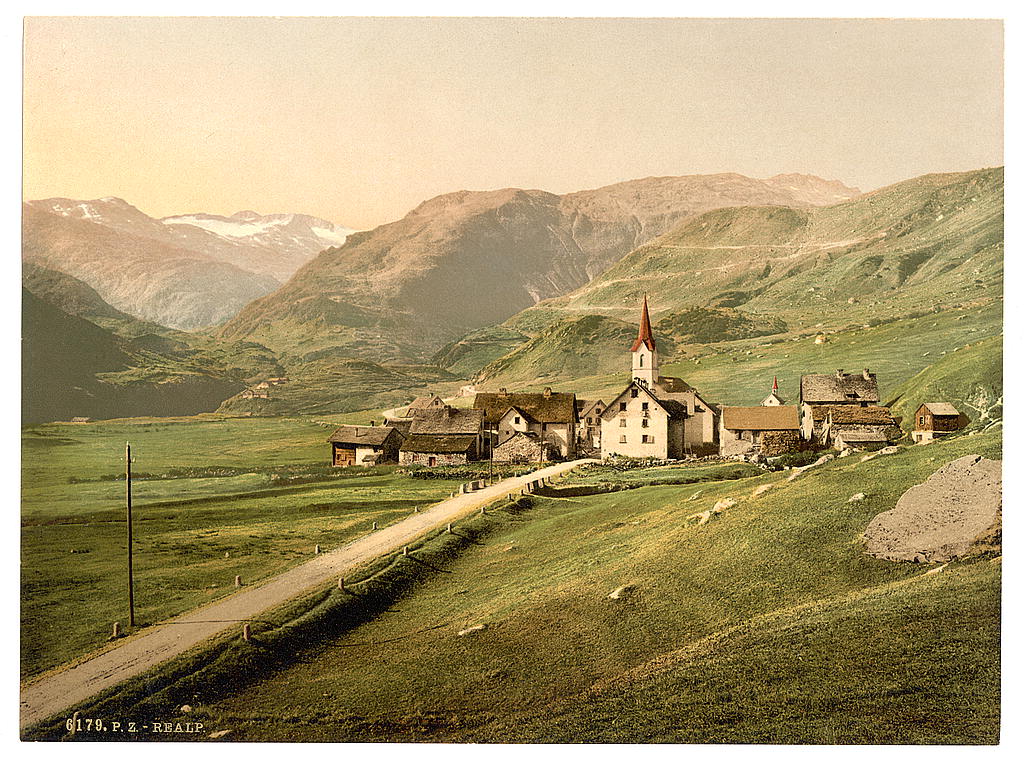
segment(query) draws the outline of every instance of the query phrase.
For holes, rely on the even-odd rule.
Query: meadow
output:
[[[190,418],[131,419],[83,424],[51,424],[23,429],[22,514],[22,677],[27,678],[104,646],[115,620],[127,629],[126,548],[123,476],[125,441],[133,446],[134,546],[136,617],[140,627],[161,621],[232,592],[236,574],[247,584],[269,577],[312,556],[316,545],[327,551],[371,531],[373,522],[382,527],[446,496],[459,485],[457,480],[417,480],[396,472],[396,467],[331,469],[327,439],[335,422],[365,422],[365,413],[315,419],[194,417]]]
[[[829,462],[788,483],[783,472],[678,486],[662,484],[585,497],[538,498],[493,513],[499,520],[487,535],[377,618],[318,645],[296,663],[221,700],[199,700],[189,716],[238,740],[588,742],[993,743],[999,738],[999,560],[979,558],[960,561],[933,575],[931,565],[880,561],[864,555],[858,538],[868,521],[949,460],[971,452],[999,459],[1001,432],[993,429],[861,462],[858,455]],[[737,502],[702,526],[692,518],[727,497]],[[664,479],[665,467],[656,467],[651,478]],[[585,472],[564,482],[590,481]]]

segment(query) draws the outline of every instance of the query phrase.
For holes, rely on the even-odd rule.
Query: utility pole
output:
[[[135,622],[133,578],[133,551],[132,518],[131,453],[130,443],[126,443],[126,508],[127,530],[127,563],[128,585],[129,619],[129,626],[134,628]]]

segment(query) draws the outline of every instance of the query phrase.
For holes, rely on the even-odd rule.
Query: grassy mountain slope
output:
[[[305,266],[281,289],[250,304],[222,329],[225,338],[248,338],[281,353],[306,353],[336,346],[340,356],[361,356],[378,360],[424,361],[443,345],[475,329],[500,322],[524,308],[582,286],[635,247],[667,231],[691,214],[737,203],[802,205],[851,196],[856,190],[811,178],[761,181],[733,174],[643,179],[563,196],[535,190],[462,191],[427,200],[399,221],[353,235],[341,247],[329,249]]]
[[[816,330],[689,347],[688,356],[661,363],[662,375],[679,376],[697,388],[709,401],[730,405],[756,405],[769,393],[774,375],[779,377],[780,395],[791,404],[798,400],[800,375],[807,373],[828,373],[840,368],[856,371],[866,367],[877,373],[882,401],[891,401],[902,383],[958,349],[999,335],[1002,331],[1002,301],[993,299],[972,305],[927,313],[920,316],[869,325],[850,325],[846,329],[826,335],[827,343],[815,344]],[[584,397],[608,397],[619,393],[629,377],[629,345],[615,351],[618,362],[614,372],[557,381],[558,386]],[[991,378],[984,368],[964,367],[965,380],[983,382]],[[998,344],[987,348],[998,352]]]
[[[22,420],[28,423],[69,419],[75,416],[102,418],[141,414],[170,415],[191,413],[214,409],[221,400],[237,391],[240,384],[225,377],[219,377],[150,351],[85,320],[71,315],[23,290],[22,368]]]
[[[940,357],[937,361],[897,387],[891,396],[893,412],[904,417],[908,425],[921,402],[950,402],[971,419],[971,429],[987,427],[1002,420],[1003,387],[1002,334],[969,344],[949,354]]]
[[[635,325],[602,315],[587,315],[580,317],[565,317],[506,354],[487,363],[476,375],[476,382],[488,386],[529,386],[544,382],[569,380],[587,376],[628,373],[628,350],[638,333]],[[660,358],[666,361],[682,353],[684,347],[712,342],[759,337],[776,334],[786,329],[785,324],[772,318],[752,315],[732,309],[691,307],[665,316],[654,327]]]
[[[649,294],[654,318],[687,305],[740,307],[748,311],[777,315],[794,329],[822,324],[827,329],[851,322],[882,319],[999,294],[1002,289],[1003,173],[1002,168],[918,177],[838,204],[821,208],[747,207],[720,209],[690,219],[650,244],[638,248],[578,291],[528,308],[505,324],[528,334],[566,315],[597,313],[632,321],[643,293]]]
[[[1000,434],[995,429],[859,463],[857,456],[832,462],[789,483],[780,474],[677,486],[665,485],[580,497],[532,499],[500,511],[499,527],[443,570],[432,570],[413,594],[394,608],[224,701],[200,701],[195,713],[209,730],[227,729],[239,739],[502,741],[913,743],[993,743],[999,738],[999,563],[984,559],[954,563],[940,574],[926,575],[931,565],[885,562],[864,555],[858,537],[873,516],[891,507],[903,492],[955,457],[974,452],[998,459]],[[738,502],[702,526],[689,519],[726,497]],[[567,482],[590,484],[613,469],[587,469]],[[457,632],[476,624],[486,627],[463,637]],[[763,483],[775,483],[767,493],[751,495]],[[856,491],[867,495],[861,502],[847,502]],[[619,600],[608,595],[626,585]]]

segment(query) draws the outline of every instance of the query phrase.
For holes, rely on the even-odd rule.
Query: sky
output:
[[[122,197],[153,217],[196,212],[228,215],[247,208],[263,213],[310,213],[354,229],[368,228],[400,218],[424,199],[459,189],[536,188],[562,193],[648,176],[735,172],[759,178],[796,171],[838,180],[866,191],[925,173],[964,170],[1003,164],[1003,29],[1000,21],[938,20],[806,20],[303,18],[27,18],[24,43],[24,199]]]

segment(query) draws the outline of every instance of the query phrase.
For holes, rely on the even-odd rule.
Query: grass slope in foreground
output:
[[[115,620],[127,626],[123,463],[125,441],[130,439],[136,459],[132,469],[141,477],[134,483],[134,553],[137,619],[143,625],[163,620],[230,593],[236,573],[251,584],[310,558],[317,543],[326,551],[369,532],[374,521],[383,527],[408,515],[415,508],[445,498],[458,480],[417,480],[394,473],[394,466],[375,469],[333,469],[328,465],[330,425],[299,419],[242,419],[190,418],[115,421],[80,425],[54,424],[23,430],[21,676],[29,677],[103,646]]]
[[[231,699],[199,705],[187,716],[205,721],[205,731],[230,730],[228,739],[374,741],[537,741],[903,743],[994,743],[999,738],[999,563],[987,558],[954,563],[940,574],[926,575],[931,566],[879,561],[862,554],[858,537],[872,516],[893,506],[901,493],[956,457],[973,452],[999,458],[1001,433],[995,429],[861,462],[858,455],[828,463],[790,483],[781,474],[681,486],[662,485],[586,497],[536,499],[527,512],[507,512],[500,528],[389,611]],[[739,502],[701,527],[686,519],[728,496]],[[635,588],[616,601],[608,594],[627,584]],[[461,637],[457,631],[479,624],[487,628]],[[755,488],[771,481],[774,488],[753,498]],[[867,493],[865,501],[848,502],[855,492]]]

